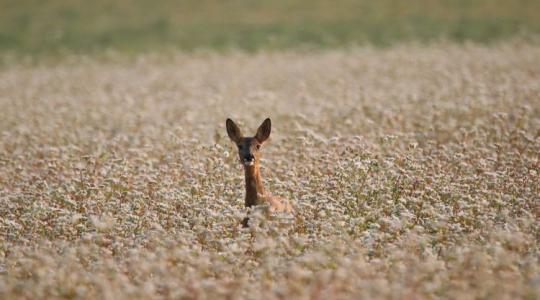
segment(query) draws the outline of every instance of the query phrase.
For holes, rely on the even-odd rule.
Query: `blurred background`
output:
[[[262,49],[322,48],[369,44],[379,46],[385,46],[404,41],[433,42],[441,39],[461,42],[468,41],[487,43],[514,36],[531,37],[540,32],[540,1],[536,0],[386,0],[370,1],[336,0],[332,1],[318,0],[158,0],[95,0],[91,1],[75,0],[0,0],[0,52],[27,55],[53,55],[66,52],[91,53],[110,49],[130,53],[169,49],[190,51],[198,49],[226,50],[235,48],[253,52]]]

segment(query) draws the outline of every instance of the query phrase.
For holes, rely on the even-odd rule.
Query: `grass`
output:
[[[0,52],[20,55],[39,56],[59,55],[66,52],[91,53],[112,49],[128,53],[137,53],[155,50],[178,49],[189,51],[201,48],[219,50],[238,48],[250,51],[262,49],[284,49],[302,47],[331,48],[358,44],[389,45],[405,41],[431,42],[446,39],[460,42],[467,41],[486,43],[518,35],[537,35],[540,31],[540,2],[532,0],[506,1],[502,0],[444,1],[415,0],[411,1],[384,0],[380,1],[354,1],[350,0],[330,1],[317,0],[313,1],[298,0],[292,1],[248,1],[244,0],[224,1],[163,0],[159,1],[133,0],[111,1],[52,0],[47,2],[30,0],[20,1],[7,0],[0,3]]]
[[[141,299],[172,298],[344,298],[385,299],[392,298],[539,299],[540,249],[538,218],[540,131],[540,48],[527,43],[503,42],[489,47],[448,43],[425,46],[398,46],[382,49],[367,47],[319,52],[204,53],[138,56],[134,61],[121,57],[106,62],[74,56],[61,62],[30,65],[15,62],[0,69],[0,281],[0,299],[81,298]],[[271,141],[263,148],[262,174],[268,190],[291,200],[297,209],[295,215],[277,215],[267,219],[254,212],[252,228],[242,229],[239,224],[247,212],[243,207],[243,172],[224,127],[227,116],[237,120],[241,127],[255,129],[267,115],[274,121]]]

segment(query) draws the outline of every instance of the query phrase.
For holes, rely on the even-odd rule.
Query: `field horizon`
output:
[[[5,0],[0,3],[0,54],[27,56],[42,58],[63,56],[67,53],[86,54],[99,54],[110,50],[131,54],[173,49],[188,52],[201,50],[224,51],[235,49],[251,52],[267,49],[283,50],[301,48],[329,49],[354,46],[372,45],[383,47],[411,41],[429,44],[444,40],[461,43],[473,42],[487,44],[516,37],[538,40],[540,32],[540,2],[532,0],[505,1],[501,0],[474,0],[470,1],[420,0],[409,1],[389,0],[372,1],[338,0],[251,1],[245,0],[222,1],[210,0],[199,1],[187,0],[180,1],[166,0],[155,1],[141,0],[128,0],[114,1],[96,0],[91,2],[78,0],[23,1]]]

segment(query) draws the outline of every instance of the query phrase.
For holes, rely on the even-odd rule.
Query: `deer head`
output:
[[[237,145],[240,162],[246,167],[252,166],[259,163],[261,153],[260,151],[263,144],[269,137],[271,130],[271,121],[268,117],[262,123],[253,137],[244,137],[239,128],[231,119],[226,119],[226,127],[229,138]]]

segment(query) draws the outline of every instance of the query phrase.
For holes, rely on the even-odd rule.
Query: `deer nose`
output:
[[[250,154],[245,156],[244,155],[244,160],[248,161],[252,161],[254,160],[254,156]]]

